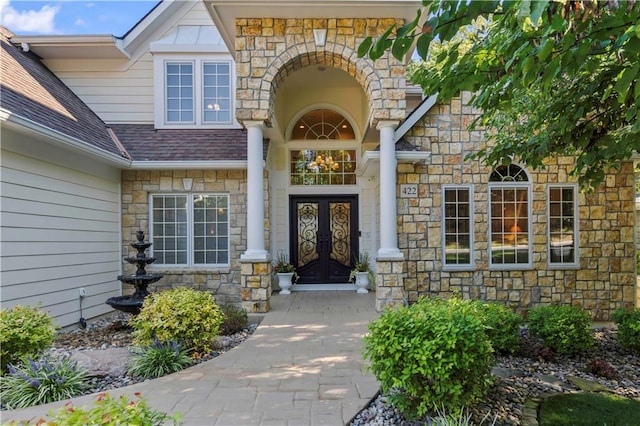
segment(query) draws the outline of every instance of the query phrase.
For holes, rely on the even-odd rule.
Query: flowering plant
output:
[[[288,256],[284,253],[279,253],[277,261],[273,263],[273,273],[294,273],[294,278],[297,278],[298,276],[296,272],[295,267],[292,263],[289,262]]]

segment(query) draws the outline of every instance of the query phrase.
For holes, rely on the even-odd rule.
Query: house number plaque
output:
[[[414,198],[418,196],[418,185],[416,184],[402,184],[400,187],[400,194],[401,198]]]

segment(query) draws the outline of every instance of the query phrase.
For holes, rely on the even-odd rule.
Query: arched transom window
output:
[[[305,113],[295,124],[291,133],[291,139],[298,140],[351,140],[355,139],[355,133],[353,128],[347,119],[339,113],[328,109],[318,109]]]
[[[490,175],[489,184],[490,224],[490,242],[491,246],[490,265],[497,268],[530,267],[532,263],[531,244],[531,211],[530,198],[531,186],[527,174],[524,169],[514,164],[497,167]]]

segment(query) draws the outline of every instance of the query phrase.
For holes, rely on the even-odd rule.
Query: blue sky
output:
[[[122,36],[159,2],[157,0],[130,0],[118,1],[96,0],[90,1],[68,0],[44,1],[0,0],[0,23],[16,34],[23,35],[46,34],[111,34],[117,36]]]

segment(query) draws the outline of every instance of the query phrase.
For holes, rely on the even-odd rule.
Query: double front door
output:
[[[349,275],[358,252],[358,239],[359,235],[358,226],[357,196],[353,195],[335,196],[297,196],[290,196],[290,207],[291,245],[290,250],[292,262],[296,267],[299,278],[297,284],[347,283]]]

